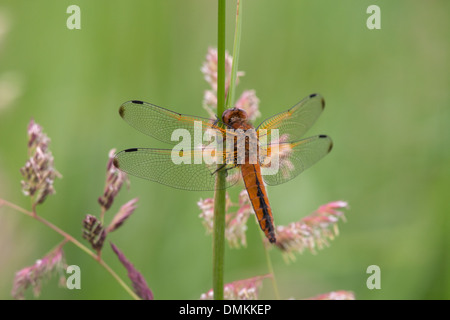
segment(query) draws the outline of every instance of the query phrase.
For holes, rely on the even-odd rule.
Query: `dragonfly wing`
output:
[[[263,178],[265,183],[272,186],[281,184],[292,179],[310,167],[330,152],[333,145],[331,138],[325,135],[319,135],[293,142],[287,142],[269,145],[262,150],[268,156],[262,158],[261,163]]]
[[[143,101],[134,100],[123,103],[119,109],[119,113],[122,118],[133,127],[138,130],[161,141],[172,144],[176,144],[179,138],[175,130],[180,129],[186,130],[189,134],[193,142],[197,141],[201,145],[204,134],[208,129],[223,131],[218,125],[219,121],[201,117],[185,115],[178,113],[169,110]],[[175,138],[172,137],[175,131]]]
[[[115,156],[114,161],[114,165],[119,169],[131,175],[157,182],[171,187],[185,190],[200,191],[216,190],[216,184],[215,186],[217,164],[208,164],[203,161],[199,164],[194,163],[196,152],[203,152],[195,150],[181,151],[178,155],[184,159],[191,159],[185,163],[175,163],[173,160],[172,150],[166,149],[134,148],[118,152]],[[238,181],[240,176],[238,168],[234,168],[228,166],[223,168],[227,170],[228,174],[225,188],[232,186]]]
[[[324,98],[319,94],[311,94],[291,108],[285,111],[275,115],[265,120],[257,127],[259,138],[262,144],[269,144],[277,139],[272,133],[273,129],[278,129],[278,136],[279,142],[297,141],[301,139],[302,137],[316,121],[322,112],[325,106]],[[264,130],[268,130],[265,133]]]

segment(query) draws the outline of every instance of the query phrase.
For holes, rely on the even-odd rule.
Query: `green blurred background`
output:
[[[443,0],[344,0],[300,1],[244,0],[242,38],[239,66],[246,74],[239,83],[237,95],[245,89],[256,89],[263,119],[288,108],[307,95],[318,91],[325,97],[327,108],[309,134],[328,133],[334,140],[333,152],[295,180],[268,190],[276,224],[283,225],[299,220],[323,204],[335,200],[346,200],[350,205],[346,223],[339,223],[340,235],[316,255],[306,252],[287,265],[277,249],[270,252],[282,298],[304,298],[335,290],[352,290],[358,299],[450,299],[448,197],[449,192],[450,22],[450,2]],[[37,209],[40,214],[81,240],[81,221],[86,213],[99,214],[97,199],[103,191],[108,150],[135,147],[168,147],[128,126],[118,115],[119,104],[131,99],[140,99],[184,113],[207,116],[202,107],[203,92],[209,88],[200,71],[208,48],[217,44],[217,3],[211,0],[107,1],[44,1],[2,0],[0,7],[0,102],[0,196],[29,209],[29,199],[21,194],[19,169],[27,161],[26,126],[33,117],[50,137],[56,167],[64,178],[55,182],[56,193]],[[142,272],[157,299],[197,299],[212,286],[211,236],[207,236],[199,218],[198,199],[212,197],[212,192],[185,192],[131,177],[131,187],[122,191],[108,215],[107,220],[129,199],[139,197],[139,207],[125,225],[109,237]],[[0,208],[0,299],[9,299],[14,273],[44,255],[60,241],[61,237],[37,222],[8,208]],[[129,299],[127,293],[92,259],[69,243],[65,248],[67,262],[82,267],[82,290],[58,289],[56,278],[44,285],[40,299]],[[250,218],[246,249],[226,249],[225,283],[268,273],[258,228]],[[81,30],[68,30],[66,9],[71,3],[81,7]],[[381,30],[368,30],[366,7],[376,3],[381,9]],[[366,286],[368,265],[378,265],[381,269],[381,290],[369,290]],[[235,1],[227,1],[227,49],[232,50],[235,16]],[[107,245],[103,258],[126,280],[126,272]],[[270,280],[264,280],[260,298],[274,299]],[[239,190],[230,193],[235,198]]]

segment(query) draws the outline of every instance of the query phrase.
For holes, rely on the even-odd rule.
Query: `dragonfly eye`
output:
[[[247,119],[247,115],[245,111],[236,107],[225,110],[225,111],[222,116],[222,121],[226,124],[231,126],[236,122],[246,121]]]

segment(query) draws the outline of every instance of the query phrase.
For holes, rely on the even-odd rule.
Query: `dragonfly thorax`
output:
[[[236,108],[226,109],[222,116],[222,121],[227,125],[235,129],[239,129],[240,128],[245,130],[251,127],[253,127],[252,126],[248,124],[247,119],[248,118],[247,114],[244,110],[234,107]]]

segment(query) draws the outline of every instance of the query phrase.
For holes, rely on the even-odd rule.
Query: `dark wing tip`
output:
[[[123,118],[125,113],[125,109],[123,105],[121,107],[120,105],[119,111],[119,115]]]
[[[118,169],[120,169],[119,163],[117,158],[114,158],[113,161],[113,165]]]
[[[135,104],[142,104],[140,105],[144,104],[144,102],[139,100],[132,100],[131,102]]]
[[[325,101],[323,97],[321,97],[321,99],[322,111],[325,107]],[[313,98],[319,96],[320,98],[320,95],[316,93],[312,93],[314,94],[310,94],[309,97],[309,98]]]
[[[330,139],[330,144],[328,150],[329,153],[331,151],[333,147],[333,143],[331,139],[328,135],[319,135],[319,138],[325,139],[326,138]]]
[[[116,154],[113,160],[113,164],[117,169],[121,169],[118,158],[119,155],[123,153],[134,152],[138,151],[138,148],[128,148],[130,149],[123,150]]]

